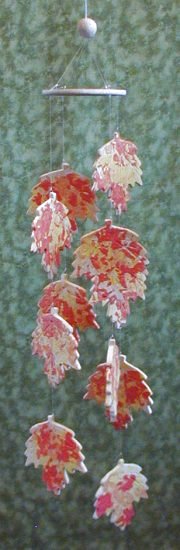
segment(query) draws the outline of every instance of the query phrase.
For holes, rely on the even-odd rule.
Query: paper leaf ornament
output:
[[[127,322],[127,318],[130,313],[130,307],[129,302],[130,300],[134,301],[138,298],[137,292],[123,289],[118,285],[111,285],[107,284],[107,279],[106,275],[101,275],[93,278],[94,283],[91,290],[92,294],[91,299],[92,304],[99,302],[101,302],[103,306],[107,306],[107,316],[111,318],[111,321],[115,324],[118,329],[122,327]],[[144,300],[144,294],[142,297]],[[146,288],[144,284],[144,289]]]
[[[86,290],[80,286],[74,284],[68,281],[65,276],[62,276],[61,280],[51,283],[44,288],[42,296],[38,304],[41,313],[48,313],[51,309],[51,307],[56,307],[60,316],[64,318],[75,329],[85,330],[90,327],[98,329],[99,327],[96,321],[96,317],[91,304],[88,302]]]
[[[106,474],[104,478],[100,481],[100,486],[95,496],[95,511],[93,516],[95,520],[105,515],[110,517],[110,521],[122,530],[124,530],[131,522],[135,514],[133,503],[135,502],[139,502],[141,498],[148,498],[147,490],[148,492],[147,478],[141,474],[142,469],[139,465],[133,464],[126,464],[123,459],[120,459],[116,467]]]
[[[114,339],[110,339],[106,363],[98,365],[95,372],[90,376],[88,381],[87,392],[84,397],[86,399],[94,399],[99,404],[105,404],[105,414],[116,430],[127,428],[129,423],[133,420],[133,412],[143,410],[150,414],[151,412],[151,406],[153,402],[151,397],[152,393],[146,382],[147,378],[143,371],[135,367],[126,361],[126,356],[119,354],[119,349]]]
[[[55,386],[64,379],[67,370],[71,368],[78,370],[82,369],[78,360],[79,355],[78,351],[78,342],[73,333],[73,329],[63,318],[59,316],[57,308],[52,308],[50,313],[44,314],[39,314],[37,321],[37,326],[32,335],[32,353],[37,355],[45,359],[44,368],[44,373],[47,375],[50,385]]]
[[[119,350],[118,346],[117,346],[115,341],[112,337],[109,342],[107,356],[107,367],[105,373],[105,382],[106,386],[105,395],[105,403],[106,411],[108,411],[108,415],[111,423],[112,422],[116,421],[117,417],[118,401],[118,393],[120,378]]]
[[[60,253],[65,247],[70,248],[72,235],[71,225],[68,216],[68,210],[63,204],[56,200],[56,193],[50,193],[50,199],[37,208],[37,215],[34,220],[32,226],[32,237],[33,241],[31,247],[31,251],[42,254],[42,264],[50,279],[55,275],[60,264]]]
[[[73,262],[74,270],[72,276],[77,277],[83,276],[93,281],[91,303],[102,302],[103,305],[108,304],[108,309],[107,313],[118,328],[125,322],[129,311],[129,299],[135,300],[139,297],[144,299],[145,285],[148,264],[147,253],[143,246],[138,241],[138,235],[129,229],[112,225],[111,220],[106,220],[104,226],[82,237],[80,246],[75,250],[75,261]]]
[[[69,482],[69,478],[68,474],[73,474],[77,470],[83,473],[88,472],[84,463],[84,456],[81,452],[82,448],[80,444],[75,438],[74,432],[68,428],[54,421],[54,416],[50,415],[47,421],[32,426],[30,430],[31,435],[26,443],[26,449],[25,453],[26,457],[26,466],[34,464],[35,468],[42,466],[42,479],[49,491],[53,491],[55,495],[59,495],[61,491]]]
[[[129,186],[133,186],[137,183],[142,186],[141,174],[142,176],[141,163],[137,155],[137,148],[135,144],[130,141],[125,140],[120,137],[118,133],[115,133],[113,139],[99,149],[99,156],[94,165],[95,169],[93,175],[94,182],[93,189],[96,191],[100,190],[106,192],[112,204],[119,213],[123,211],[127,210],[127,203],[130,197],[129,194]]]
[[[97,197],[91,187],[90,180],[86,177],[73,171],[68,164],[64,164],[61,169],[42,175],[37,184],[33,187],[31,199],[30,198],[28,213],[33,215],[36,210],[36,208],[49,198],[50,191],[55,191],[57,198],[57,200],[63,203],[68,209],[68,214],[73,231],[77,229],[76,219],[78,218],[82,220],[88,218],[95,221],[96,219],[97,208],[95,202]]]

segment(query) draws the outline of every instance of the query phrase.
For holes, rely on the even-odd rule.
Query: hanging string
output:
[[[54,413],[54,389],[52,385],[51,390],[51,412],[53,416]]]
[[[125,428],[123,431],[122,429],[121,436],[122,436],[121,439],[121,445],[120,454],[122,458],[124,458],[124,454],[126,454],[126,447],[127,439],[125,439],[126,437]]]
[[[131,550],[131,543],[130,534],[128,530],[126,528],[125,534],[126,546],[127,550]]]
[[[61,129],[62,147],[62,166],[65,161],[65,120],[64,111],[65,113],[64,104],[64,96],[62,96],[61,99]],[[64,265],[63,274],[66,274],[67,270],[67,251],[66,246],[63,253],[64,261]]]
[[[74,62],[80,58],[82,52],[88,49],[89,44],[83,42],[80,46],[75,53],[73,57],[68,64],[65,69],[63,73],[57,82],[53,87],[54,88],[58,87],[60,85],[67,74],[67,73],[72,66]],[[101,65],[97,62],[97,58],[93,58],[95,57],[91,55],[92,60],[103,82],[104,86],[108,88],[109,85],[106,79],[105,78],[100,66]],[[85,0],[85,14],[87,14],[87,0]],[[87,15],[84,16],[87,17]]]
[[[35,507],[37,507],[37,510],[34,510],[32,516],[32,529],[31,540],[31,544],[32,548],[36,548],[38,547],[38,543],[39,541],[37,531],[39,527],[39,518],[38,520],[39,513],[38,508],[36,505],[36,503],[34,503]]]
[[[52,171],[52,97],[50,97],[49,100],[49,138],[50,154],[50,171]]]
[[[60,84],[67,73],[67,72],[73,64],[75,60],[79,58],[81,53],[85,47],[84,42],[78,49],[75,53],[73,57],[69,63],[66,67],[63,73],[54,87],[54,88],[60,85]]]
[[[85,18],[87,18],[88,8],[88,2],[89,1],[85,0]]]
[[[103,81],[105,87],[108,87],[108,84],[100,67],[100,66],[97,61],[92,55],[91,58],[92,56],[92,60],[94,64],[95,65],[98,72]]]
[[[108,106],[109,114],[109,135],[110,141],[112,138],[112,131],[113,133],[112,124],[112,97],[113,96],[109,95],[109,102]],[[122,429],[121,433],[120,442],[120,446],[118,459],[119,461],[119,458],[123,458],[125,446],[125,433]],[[111,203],[111,212],[110,217],[113,224],[113,216],[114,210],[112,202]],[[112,338],[114,338],[114,324],[112,320],[111,326],[112,334]],[[116,338],[117,344],[119,347],[120,355],[121,353],[121,347],[119,342]],[[119,339],[120,341],[120,330],[122,329],[119,329]],[[120,365],[120,370],[121,368],[121,363]]]
[[[112,135],[112,97],[113,96],[109,95],[108,102],[109,119],[109,137],[111,141]],[[111,200],[111,215],[110,215],[112,223],[113,223],[113,205]],[[113,324],[112,322],[112,326],[113,328]]]
[[[111,140],[112,137],[112,97],[113,96],[109,95],[109,136]]]
[[[119,132],[120,124],[120,101],[118,96],[116,99],[117,100],[116,107],[116,131]]]
[[[49,134],[50,152],[50,171],[52,171],[52,99],[50,96],[49,101]],[[51,388],[51,412],[53,415],[54,409],[54,390],[53,385]],[[52,190],[52,186],[50,190],[51,192]]]
[[[65,146],[65,140],[64,135],[65,131],[64,118],[64,98],[62,95],[61,100],[61,119],[62,135],[62,162],[63,164],[65,160],[64,156]]]

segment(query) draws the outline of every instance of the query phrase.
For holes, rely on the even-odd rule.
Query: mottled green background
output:
[[[103,328],[97,333],[89,331],[82,337],[80,345],[82,370],[79,374],[69,373],[65,383],[55,391],[54,404],[56,418],[75,430],[77,438],[82,442],[89,473],[85,476],[77,474],[59,498],[48,493],[41,482],[41,473],[31,467],[24,469],[24,445],[31,424],[46,418],[51,409],[51,394],[39,360],[31,357],[31,333],[35,325],[37,301],[47,280],[38,258],[29,254],[30,238],[30,219],[26,218],[27,202],[31,189],[41,174],[50,169],[49,122],[49,100],[42,97],[41,90],[57,81],[81,42],[76,32],[76,22],[83,14],[83,1],[18,0],[1,0],[0,58],[1,100],[1,204],[1,268],[0,283],[1,289],[0,418],[1,424],[0,537],[2,550],[122,550],[126,549],[145,550],[178,550],[177,471],[177,296],[178,288],[177,265],[177,214],[176,127],[177,117],[175,64],[176,2],[165,0],[89,0],[89,14],[96,18],[99,30],[95,40],[68,73],[66,83],[102,85],[101,77],[96,72],[93,58],[97,60],[108,82],[128,88],[128,96],[120,101],[120,109],[116,98],[112,102],[111,116],[109,101],[104,99],[66,99],[64,103],[65,119],[65,157],[74,168],[90,175],[97,148],[108,139],[110,130],[115,130],[118,123],[122,135],[136,142],[143,165],[144,186],[133,191],[127,214],[122,216],[120,223],[136,230],[149,252],[150,266],[146,301],[133,304],[127,326],[116,335],[128,360],[147,372],[154,395],[153,416],[139,414],[124,435],[114,432],[105,420],[102,410],[93,403],[82,402],[82,398],[87,378],[98,362],[104,361],[111,328],[105,320],[105,312],[99,309]],[[139,463],[149,480],[149,500],[137,505],[137,514],[132,524],[124,534],[110,524],[107,517],[96,522],[92,519],[94,494],[101,478],[116,462],[122,449],[126,460]],[[62,159],[62,100],[52,100],[52,167],[58,167]],[[102,209],[102,220],[109,207],[104,199],[99,204]],[[79,230],[85,232],[93,226],[88,222]]]

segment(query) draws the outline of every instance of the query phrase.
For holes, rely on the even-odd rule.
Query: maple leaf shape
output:
[[[62,276],[61,280],[51,283],[44,288],[42,297],[39,301],[38,305],[41,313],[48,313],[51,309],[52,306],[58,308],[58,314],[62,317],[75,329],[85,330],[90,327],[98,329],[99,327],[96,321],[96,317],[92,307],[87,298],[87,294],[85,289],[68,281],[65,276]]]
[[[137,295],[137,291],[133,290],[131,291],[124,288],[120,288],[119,283],[113,285],[106,280],[101,280],[107,276],[101,275],[93,278],[93,285],[91,291],[91,297],[90,302],[94,304],[101,301],[103,307],[107,305],[107,316],[111,318],[112,323],[114,323],[118,329],[122,327],[126,323],[128,315],[130,314],[130,309],[129,300],[135,301],[139,297],[144,298],[144,292],[145,288],[144,280],[142,280],[142,284],[138,285],[138,280],[139,276],[137,276],[136,283],[136,288],[138,291],[138,297]]]
[[[98,404],[104,403],[105,402],[106,392],[106,375],[107,363],[103,363],[98,365],[95,371],[88,379],[87,392],[84,396],[84,399],[88,399],[88,400],[92,399],[96,400]]]
[[[105,475],[105,477],[101,480],[99,488],[95,496],[95,511],[93,516],[95,520],[103,515],[110,516],[110,521],[123,530],[130,524],[135,513],[133,505],[133,502],[139,502],[141,498],[148,498],[147,492],[148,488],[147,484],[147,480],[145,476],[141,474],[141,466],[134,464],[126,464],[123,459],[120,459],[116,467]]]
[[[87,177],[73,171],[68,164],[63,164],[62,169],[61,169],[42,175],[39,180],[32,190],[32,195],[29,201],[29,206],[28,213],[33,214],[38,206],[48,199],[50,191],[56,192],[57,200],[63,203],[67,208],[69,217],[73,231],[77,229],[76,219],[78,218],[82,220],[88,218],[95,221],[96,219],[97,208],[95,202],[97,197],[91,187],[90,181]]]
[[[39,314],[37,318],[37,326],[32,335],[32,353],[44,358],[45,359],[44,368],[44,373],[47,375],[50,385],[55,386],[64,379],[67,370],[73,368],[77,370],[82,369],[78,360],[79,354],[77,350],[78,348],[78,342],[73,333],[73,328],[63,318],[58,315],[58,308],[52,308],[50,313],[44,314]]]
[[[52,279],[60,264],[60,251],[65,247],[70,248],[72,235],[71,225],[68,216],[68,210],[63,204],[56,200],[56,194],[50,192],[50,199],[37,208],[37,215],[34,220],[32,226],[32,237],[33,241],[31,247],[31,251],[42,254],[42,265],[47,272],[50,279]]]
[[[137,183],[142,186],[141,174],[142,176],[141,163],[137,155],[137,148],[135,144],[120,137],[116,131],[112,140],[99,149],[99,156],[97,160],[94,164],[95,169],[93,175],[94,182],[93,189],[96,191],[100,190],[106,192],[111,203],[115,207],[119,214],[123,211],[127,210],[127,203],[130,197],[128,190],[129,186],[133,186]]]
[[[153,402],[151,397],[152,393],[146,382],[147,378],[144,372],[130,364],[126,360],[126,356],[119,354],[119,349],[113,337],[109,343],[106,363],[98,365],[95,372],[88,379],[87,393],[85,394],[84,399],[94,399],[99,404],[104,403],[105,407],[105,412],[108,419],[111,422],[115,429],[120,430],[128,427],[128,425],[133,419],[132,413],[138,411],[143,410],[150,414],[151,412],[151,406]]]
[[[26,442],[26,449],[25,453],[26,459],[26,466],[34,464],[35,468],[42,466],[42,478],[48,490],[53,491],[57,496],[61,491],[69,482],[69,478],[68,474],[72,474],[77,470],[83,473],[87,472],[86,466],[84,464],[84,456],[81,452],[82,447],[79,442],[75,439],[75,435],[73,431],[66,427],[54,421],[54,415],[49,415],[47,421],[32,426],[30,430],[31,435]]]
[[[148,265],[147,253],[143,246],[138,242],[138,235],[132,231],[126,228],[113,226],[111,220],[106,220],[104,226],[82,237],[80,246],[75,251],[75,259],[73,263],[74,270],[72,276],[77,277],[85,276],[88,279],[93,281],[91,303],[102,302],[103,305],[108,303],[108,313],[111,317],[113,322],[116,322],[118,328],[125,322],[129,311],[129,299],[135,300],[139,297],[144,299],[144,293],[146,288],[145,283],[147,273],[147,263]]]

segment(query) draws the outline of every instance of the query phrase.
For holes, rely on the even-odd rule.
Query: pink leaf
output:
[[[69,248],[71,244],[72,233],[71,226],[68,216],[68,210],[63,204],[56,200],[56,193],[50,193],[50,199],[37,208],[37,215],[34,220],[32,226],[32,236],[33,242],[31,246],[31,251],[42,254],[42,264],[44,268],[48,273],[48,277],[52,279],[60,264],[60,253],[65,247]]]
[[[44,367],[44,371],[48,378],[49,383],[53,386],[56,386],[60,381],[64,379],[67,370],[71,368],[78,370],[82,369],[78,360],[79,356],[78,349],[78,342],[73,333],[73,328],[63,318],[59,316],[57,308],[52,308],[51,313],[43,314],[39,313],[37,320],[37,326],[32,335],[32,353],[44,358],[45,360]]]
[[[123,211],[127,210],[127,203],[130,197],[128,190],[129,186],[133,186],[137,183],[142,186],[141,174],[142,176],[141,163],[137,156],[137,149],[134,143],[121,138],[118,133],[115,133],[113,139],[100,148],[99,152],[99,156],[97,160],[94,164],[95,169],[93,174],[94,182],[93,188],[96,191],[100,190],[106,192],[113,206],[115,207],[119,214]]]
[[[126,526],[130,524],[135,513],[133,506],[134,501],[138,502],[142,498],[147,498],[147,492],[148,488],[147,484],[147,480],[144,475],[141,474],[141,467],[135,464],[126,464],[123,459],[120,459],[116,467],[107,473],[101,481],[100,486],[95,496],[95,511],[94,518],[98,518],[105,514],[106,515],[111,515],[110,521],[123,530]]]

